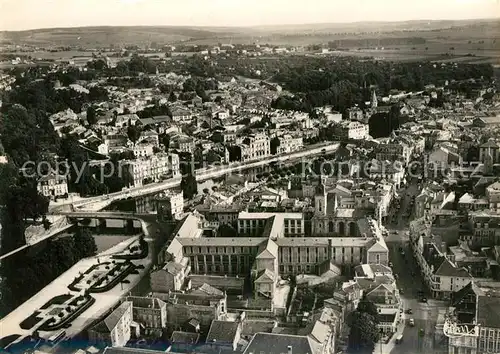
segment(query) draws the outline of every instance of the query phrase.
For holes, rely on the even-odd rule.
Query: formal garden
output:
[[[87,294],[74,296],[74,295],[65,294],[54,297],[45,304],[38,310],[33,313],[20,323],[20,327],[25,330],[30,330],[39,324],[39,329],[45,331],[51,331],[63,328],[69,327],[72,321],[92,305],[96,300]]]
[[[53,331],[69,327],[72,321],[78,317],[82,313],[86,310],[95,302],[94,298],[87,294],[83,295],[80,295],[74,298],[68,303],[60,307],[55,307],[47,314],[50,316],[49,319],[40,326],[40,330],[47,331]]]
[[[135,266],[131,261],[143,259],[147,257],[149,253],[149,246],[143,237],[133,242],[123,251],[112,255],[110,260],[102,262],[98,261],[98,263],[93,265],[74,279],[72,283],[67,286],[71,291],[79,291],[86,290],[92,293],[102,293],[110,290],[121,282],[127,284],[126,276],[133,274],[139,274],[138,269],[145,268],[141,265]]]
[[[40,311],[36,311],[33,313],[28,317],[20,323],[20,328],[25,330],[29,330],[41,322],[44,318],[45,317],[41,316],[40,317],[41,313]]]
[[[149,252],[149,247],[147,243],[142,236],[140,238],[129,245],[123,252],[116,254],[112,256],[113,259],[134,260],[144,259],[148,256]]]
[[[73,291],[77,291],[86,290],[91,293],[102,293],[110,290],[119,283],[124,281],[127,276],[131,274],[138,274],[138,267],[128,260],[122,261],[113,260],[110,262],[105,262],[93,265],[83,273],[76,277],[72,283],[67,287]]]

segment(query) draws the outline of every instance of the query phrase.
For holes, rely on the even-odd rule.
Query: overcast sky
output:
[[[274,0],[0,0],[0,30],[16,30],[40,28],[109,25],[142,25],[235,26],[316,23],[333,23],[367,21],[395,21],[425,19],[470,19],[500,17],[500,0],[494,0]]]

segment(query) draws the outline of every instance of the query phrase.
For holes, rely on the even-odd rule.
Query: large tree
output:
[[[278,147],[280,146],[280,139],[277,137],[275,137],[271,139],[270,144],[270,151],[272,155],[276,155],[278,151]]]
[[[73,240],[75,248],[75,255],[78,259],[90,257],[95,255],[97,251],[97,248],[94,237],[92,235],[91,231],[87,228],[79,228],[73,236]]]
[[[95,108],[93,106],[89,106],[86,111],[87,121],[89,125],[93,125],[96,124],[97,120],[97,117]]]
[[[192,173],[188,173],[188,174],[182,177],[181,184],[181,190],[182,188],[184,198],[188,200],[194,197],[197,193],[197,182],[195,177]]]
[[[377,308],[373,303],[363,299],[358,306],[357,310],[352,313],[350,320],[350,331],[348,341],[348,350],[352,353],[372,354],[374,351],[376,343],[380,340],[380,332],[378,327],[379,321]]]
[[[160,143],[164,145],[165,152],[167,152],[169,151],[170,143],[170,136],[167,134],[162,134],[160,137]]]
[[[135,144],[139,139],[142,133],[140,127],[134,125],[130,125],[127,129],[127,135],[130,141]]]

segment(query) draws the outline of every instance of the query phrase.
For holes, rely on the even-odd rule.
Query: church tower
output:
[[[373,109],[377,108],[378,104],[377,96],[375,90],[372,91],[371,108]]]
[[[327,195],[325,187],[323,183],[323,179],[320,175],[320,180],[318,185],[316,186],[315,193],[315,210],[316,214],[322,215],[326,215],[327,211],[326,209],[327,207]]]
[[[493,158],[491,153],[490,150],[487,150],[486,154],[484,156],[484,174],[487,175],[492,175],[493,171]]]

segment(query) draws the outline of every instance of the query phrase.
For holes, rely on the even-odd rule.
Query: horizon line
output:
[[[276,27],[297,26],[328,25],[341,25],[364,24],[398,24],[416,22],[458,22],[475,21],[479,22],[494,21],[500,21],[500,15],[497,17],[479,18],[443,19],[417,19],[390,21],[378,20],[357,21],[343,22],[318,22],[270,24],[266,25],[245,25],[241,26],[223,25],[169,25],[86,25],[82,25],[55,27],[48,27],[32,28],[17,30],[4,30],[0,29],[0,33],[11,32],[11,33],[20,32],[51,30],[61,29],[110,28],[120,28],[118,27],[131,28],[137,27],[148,28],[160,27],[167,28],[189,28],[208,29],[212,28],[229,29],[252,29]]]

